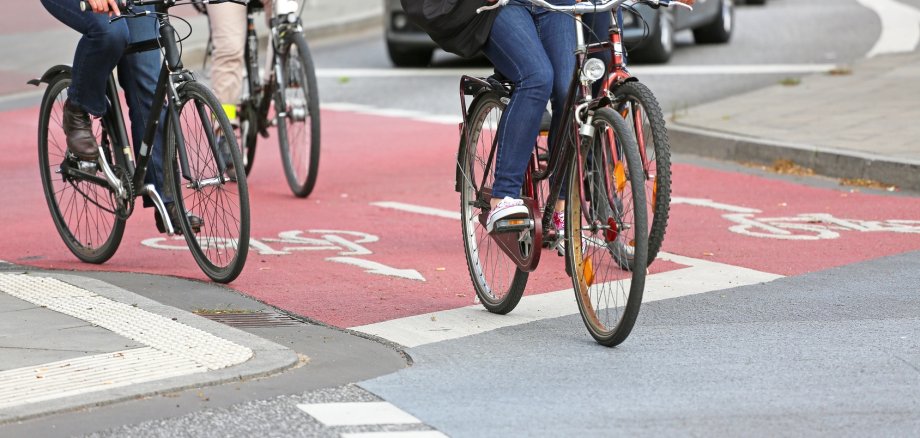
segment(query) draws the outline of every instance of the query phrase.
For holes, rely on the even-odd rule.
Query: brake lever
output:
[[[476,13],[479,14],[486,11],[496,9],[505,5],[509,3],[511,1],[509,0],[498,0],[496,3],[490,6],[485,6],[481,7],[476,10]]]

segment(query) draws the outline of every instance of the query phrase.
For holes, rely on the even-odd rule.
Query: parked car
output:
[[[400,0],[384,0],[384,8],[385,34],[388,53],[393,64],[399,67],[414,67],[429,65],[433,53],[437,46],[425,32],[410,22],[402,8]]]
[[[734,0],[696,0],[693,12],[679,7],[655,9],[643,4],[634,6],[638,14],[624,13],[624,39],[631,48],[629,54],[632,60],[660,63],[667,62],[674,51],[674,32],[686,29],[692,29],[696,43],[724,43],[729,41],[734,28]],[[415,67],[429,65],[434,51],[437,47],[427,34],[409,21],[401,6],[400,0],[384,0],[385,37],[389,56],[393,64],[400,67]],[[751,3],[757,0],[746,0]]]
[[[623,12],[623,38],[629,49],[628,53],[631,61],[658,63],[667,62],[673,54],[675,33],[687,29],[691,29],[696,43],[704,44],[725,43],[729,41],[734,30],[734,0],[696,0],[692,11],[682,7],[660,8],[656,9],[644,4],[634,5],[635,13]]]

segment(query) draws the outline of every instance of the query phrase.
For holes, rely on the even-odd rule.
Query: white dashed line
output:
[[[297,407],[328,427],[375,425],[400,424],[421,424],[420,420],[391,404],[386,402],[348,402],[340,403],[297,404]]]

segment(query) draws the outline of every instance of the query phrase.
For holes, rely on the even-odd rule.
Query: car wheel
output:
[[[653,32],[641,43],[637,49],[629,52],[630,60],[649,63],[664,63],[669,61],[674,51],[674,26],[670,15],[659,10],[656,15],[657,17],[657,24]]]
[[[712,22],[702,27],[693,30],[695,41],[702,44],[721,43],[726,43],[730,40],[734,27],[734,0],[720,0],[719,12]]]
[[[412,48],[402,47],[389,42],[387,44],[389,56],[393,64],[399,67],[421,67],[426,66],[430,63],[434,49],[430,48]]]

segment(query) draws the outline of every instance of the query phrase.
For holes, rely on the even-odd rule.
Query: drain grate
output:
[[[234,327],[246,327],[250,328],[261,327],[275,327],[300,325],[304,323],[284,314],[259,312],[260,313],[209,313],[199,314],[199,316]]]

